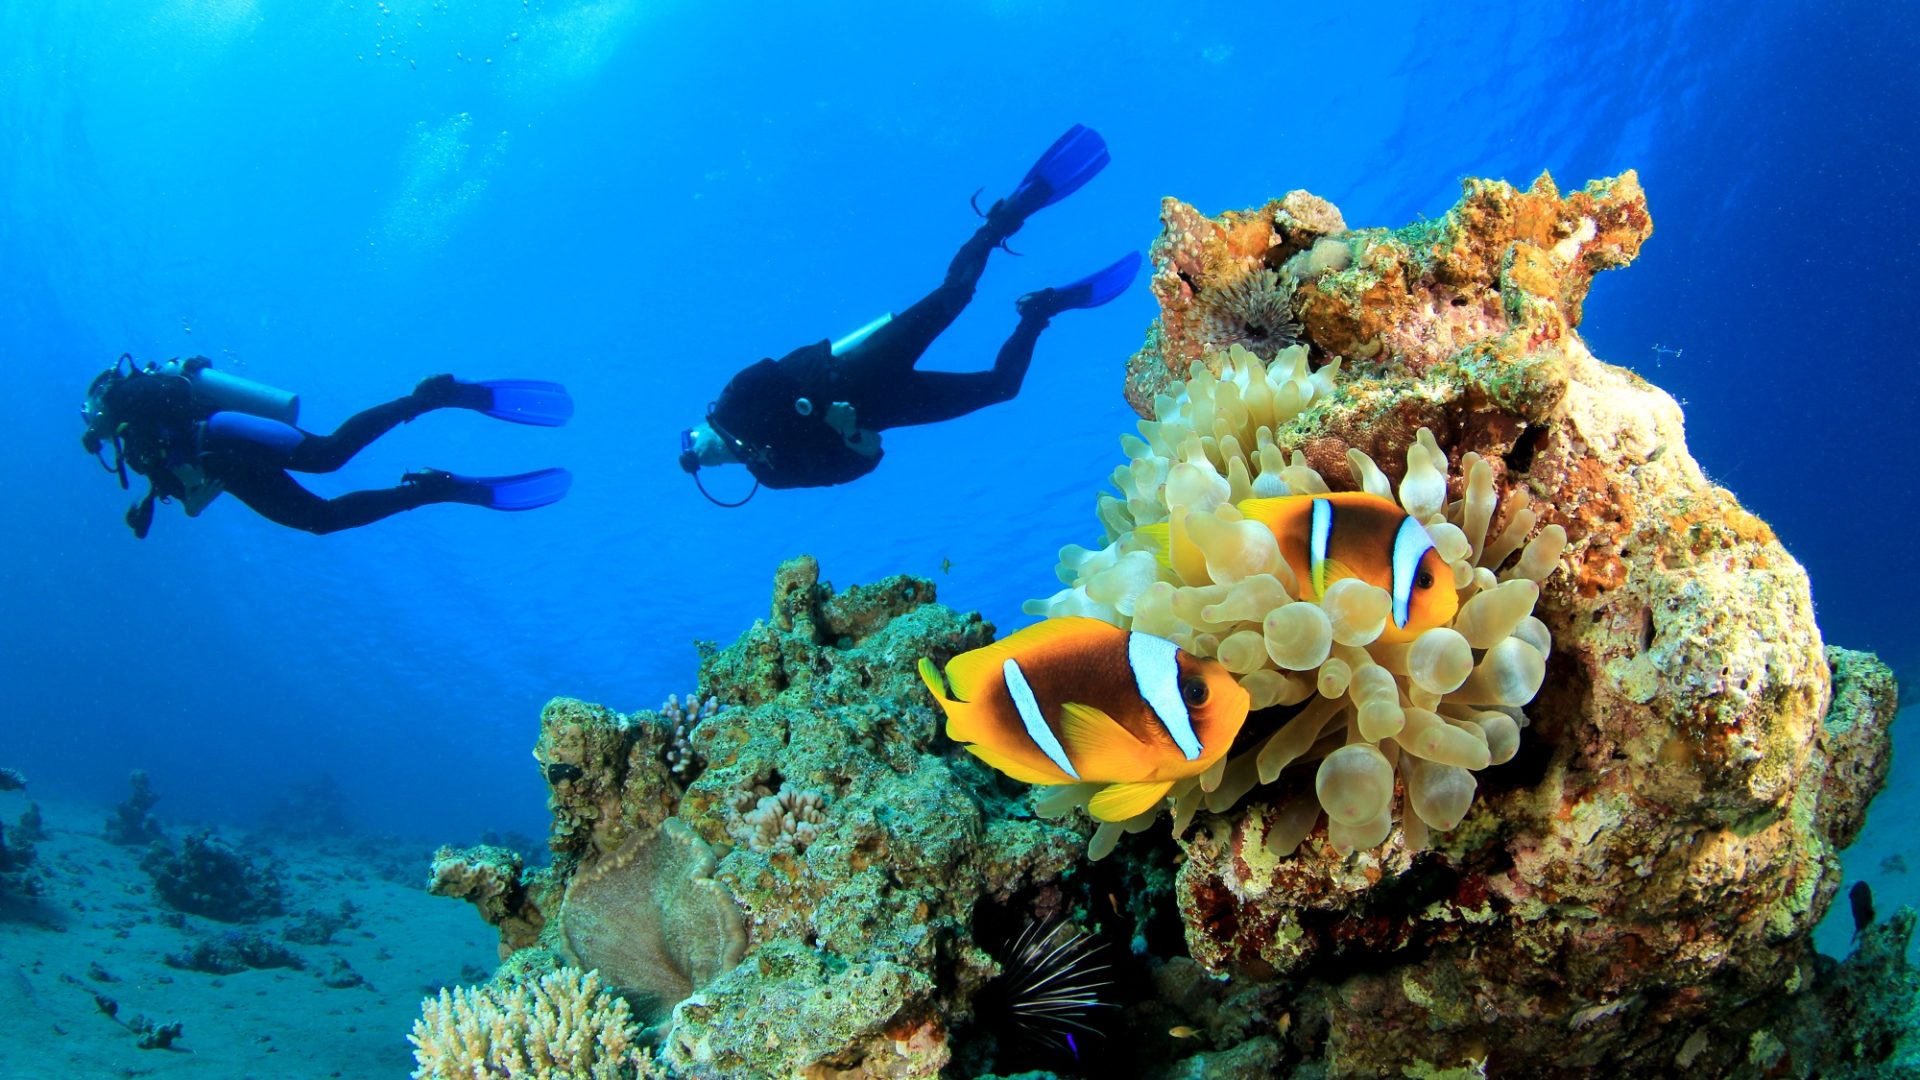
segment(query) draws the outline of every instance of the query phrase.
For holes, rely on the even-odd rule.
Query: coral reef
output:
[[[164,961],[168,966],[218,975],[232,974],[247,970],[277,968],[305,969],[305,962],[297,953],[252,931],[230,931],[216,937],[201,939],[186,951],[165,956]]]
[[[1673,399],[1589,353],[1576,331],[1593,274],[1630,263],[1652,226],[1632,173],[1564,195],[1545,177],[1526,190],[1474,179],[1446,217],[1397,230],[1349,229],[1336,208],[1307,192],[1214,219],[1169,199],[1152,282],[1162,312],[1126,371],[1125,395],[1146,420],[1098,509],[1100,547],[1062,550],[1063,591],[1036,607],[1151,630],[1232,668],[1259,707],[1225,761],[1173,796],[1173,831],[1143,818],[1095,829],[1066,788],[1043,801],[947,744],[913,668],[988,644],[992,627],[936,605],[932,583],[905,575],[835,593],[807,557],[780,566],[771,613],[726,649],[703,643],[696,694],[632,715],[561,698],[545,708],[534,754],[550,791],[552,867],[533,870],[504,849],[442,850],[432,889],[468,898],[502,933],[503,981],[524,984],[572,963],[610,964],[609,988],[652,1003],[648,1029],[622,1014],[619,1031],[658,1046],[655,1066],[680,1076],[921,1076],[1018,1064],[993,1044],[994,996],[1020,987],[1018,952],[995,959],[993,929],[1061,919],[1110,943],[1119,1017],[1084,1070],[1162,1076],[1865,1075],[1912,1057],[1885,1017],[1910,1014],[1913,976],[1899,963],[1911,917],[1872,927],[1845,967],[1816,958],[1808,934],[1838,890],[1838,858],[1886,775],[1895,685],[1877,660],[1821,642],[1805,576],[1770,531],[1691,461]],[[1245,501],[1259,496],[1367,492],[1429,543],[1450,598],[1421,619],[1376,580],[1301,573]],[[494,1043],[521,1045],[532,1021],[460,1019],[449,996],[419,1032],[487,1029]],[[1850,1047],[1812,1046],[1813,1025],[1860,1033]]]
[[[1209,219],[1169,199],[1154,252],[1161,317],[1127,372],[1126,395],[1148,422],[1100,511],[1110,551],[1063,551],[1060,607],[1156,627],[1228,658],[1230,637],[1200,604],[1160,605],[1132,528],[1196,503],[1212,511],[1277,472],[1288,491],[1361,490],[1420,494],[1436,546],[1467,550],[1461,621],[1482,595],[1537,585],[1484,636],[1458,622],[1474,665],[1538,652],[1474,704],[1512,723],[1438,710],[1453,729],[1494,751],[1441,832],[1420,805],[1419,776],[1372,788],[1414,803],[1384,830],[1357,837],[1294,812],[1326,791],[1298,769],[1268,768],[1187,834],[1175,891],[1192,957],[1217,974],[1280,980],[1293,991],[1288,1056],[1338,1076],[1449,1069],[1663,1072],[1697,1029],[1741,1046],[1758,1028],[1733,1026],[1737,1006],[1812,983],[1808,934],[1837,889],[1838,857],[1884,773],[1892,683],[1870,657],[1822,649],[1804,574],[1764,525],[1706,479],[1686,452],[1678,406],[1650,384],[1592,358],[1575,332],[1593,273],[1630,262],[1652,226],[1632,173],[1563,196],[1546,177],[1527,190],[1475,179],[1445,218],[1398,230],[1349,230],[1322,201],[1298,192],[1263,209]],[[1203,284],[1257,265],[1292,274],[1306,355],[1322,367],[1266,424],[1241,417],[1280,381],[1207,342]],[[1300,760],[1332,698],[1358,689],[1353,653],[1341,678],[1273,684],[1265,724],[1247,723],[1249,744],[1305,722],[1285,760]],[[1168,584],[1220,606],[1249,571],[1230,544],[1199,538],[1206,560]],[[1394,696],[1409,720],[1427,694],[1452,692],[1413,676]],[[1338,747],[1370,733],[1358,700],[1347,730],[1324,733]],[[1493,573],[1534,528],[1538,537],[1505,578]],[[1199,412],[1219,424],[1155,441]]]
[[[691,747],[706,763],[684,786],[664,757],[675,721],[659,712],[623,713],[558,698],[544,709],[535,755],[551,790],[553,867],[529,872],[504,853],[443,851],[435,866],[435,893],[468,896],[501,931],[506,972],[534,972],[570,962],[599,966],[610,987],[632,995],[656,1021],[663,1065],[689,1076],[793,1075],[811,1070],[859,1075],[933,1076],[948,1059],[950,1028],[997,965],[971,942],[971,921],[981,903],[1006,905],[1060,879],[1081,857],[1085,834],[1017,811],[998,775],[971,761],[938,755],[937,714],[914,669],[920,656],[947,659],[988,642],[990,626],[937,605],[931,582],[902,576],[836,593],[806,557],[778,569],[772,613],[725,650],[702,645],[698,700],[718,702],[715,712],[692,728]],[[676,969],[668,984],[642,967]]]
[[[20,896],[37,896],[44,890],[44,883],[32,868],[35,858],[34,841],[43,834],[37,805],[30,803],[17,826],[13,828],[10,840],[6,825],[0,823],[0,894],[10,893]],[[25,790],[26,782],[19,772],[10,769],[0,769],[0,791]]]
[[[129,796],[115,807],[113,813],[105,822],[104,834],[110,842],[126,846],[143,846],[162,839],[163,835],[160,825],[150,812],[160,798],[152,789],[150,778],[143,770],[133,770],[128,777],[131,789]]]
[[[334,913],[328,913],[309,908],[281,932],[284,940],[307,945],[323,945],[332,943],[334,934],[359,925],[358,910],[351,900],[343,899]]]
[[[646,1052],[637,1044],[625,1001],[602,990],[598,975],[564,968],[527,983],[493,988],[442,990],[437,998],[427,998],[410,1037],[418,1067],[412,1075],[420,1080],[459,1080],[472,1077],[501,1076],[539,1080],[626,1080],[657,1075]]]
[[[153,879],[158,895],[176,910],[227,922],[247,922],[282,913],[284,906],[283,868],[276,863],[262,867],[206,830],[187,837],[177,852],[163,843],[155,844],[140,864]]]

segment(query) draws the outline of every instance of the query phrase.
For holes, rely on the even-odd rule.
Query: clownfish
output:
[[[1385,643],[1407,643],[1429,628],[1448,624],[1460,608],[1451,568],[1442,560],[1426,527],[1388,499],[1362,491],[1249,499],[1236,504],[1245,519],[1264,525],[1276,538],[1281,556],[1292,570],[1307,600],[1317,602],[1334,582],[1352,576],[1387,591],[1392,599],[1391,616],[1378,641]],[[1161,563],[1181,569],[1189,581],[1206,575],[1198,551],[1173,551],[1170,523],[1163,522],[1136,530],[1156,545]]]
[[[1198,776],[1226,754],[1249,711],[1250,697],[1219,662],[1190,655],[1167,639],[1126,631],[1090,617],[1062,617],[1041,622],[992,645],[957,656],[948,663],[944,681],[931,660],[921,659],[917,670],[947,717],[946,734],[986,763],[1015,780],[1042,785],[1105,783],[1089,804],[1091,814],[1102,821],[1125,821],[1153,808],[1179,779]]]

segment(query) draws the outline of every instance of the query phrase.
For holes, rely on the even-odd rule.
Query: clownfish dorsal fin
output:
[[[954,657],[947,665],[946,676],[955,696],[964,701],[976,700],[985,687],[1002,678],[1004,665],[1009,660],[1031,661],[1054,646],[1069,646],[1077,640],[1083,640],[1088,632],[1104,630],[1117,635],[1125,632],[1099,620],[1078,616],[1049,619],[1025,628],[994,643]]]
[[[1089,811],[1096,819],[1106,822],[1123,822],[1136,817],[1154,808],[1166,795],[1173,785],[1173,780],[1110,784],[1091,799],[1088,806]]]
[[[1062,704],[1061,739],[1081,776],[1108,779],[1122,779],[1150,772],[1152,765],[1147,759],[1147,748],[1107,713],[1095,707],[1073,702]]]
[[[1291,504],[1296,504],[1302,496],[1290,495],[1259,498],[1252,498],[1240,501],[1236,507],[1246,519],[1257,521],[1271,527],[1280,519]]]

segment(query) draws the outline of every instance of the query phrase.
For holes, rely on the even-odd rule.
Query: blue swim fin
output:
[[[1058,139],[1033,165],[1013,192],[995,209],[1020,222],[1031,214],[1062,199],[1076,191],[1102,170],[1111,161],[1107,145],[1099,133],[1078,123]]]
[[[503,511],[520,511],[533,509],[557,502],[567,494],[572,480],[570,472],[563,468],[549,468],[525,474],[491,477],[467,477],[436,469],[421,470],[404,474],[402,484],[418,486],[427,495],[426,502],[461,502]]]
[[[563,385],[554,382],[531,380],[502,380],[467,382],[455,379],[448,404],[452,407],[467,408],[495,418],[522,424],[553,427],[564,425],[574,414],[574,403]]]
[[[1116,299],[1130,287],[1139,272],[1142,260],[1139,252],[1133,251],[1107,267],[1087,276],[1064,285],[1023,295],[1016,302],[1016,308],[1023,317],[1050,317],[1064,310],[1094,308]]]

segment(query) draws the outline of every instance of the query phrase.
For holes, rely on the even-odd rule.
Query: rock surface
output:
[[[1344,360],[1334,393],[1274,434],[1282,448],[1299,450],[1336,487],[1353,486],[1344,451],[1355,446],[1383,465],[1401,461],[1418,428],[1430,427],[1452,461],[1470,450],[1492,463],[1499,490],[1526,489],[1543,522],[1564,525],[1571,541],[1535,612],[1553,631],[1554,650],[1517,759],[1486,772],[1469,818],[1416,856],[1397,842],[1340,859],[1316,832],[1293,858],[1275,859],[1261,845],[1274,816],[1258,790],[1238,811],[1201,820],[1188,838],[1176,888],[1192,956],[1217,974],[1292,980],[1312,1007],[1294,1008],[1293,1052],[1337,1075],[1375,1075],[1405,1068],[1602,1069],[1655,1076],[1669,1069],[1693,1032],[1720,1025],[1737,1006],[1811,985],[1810,932],[1837,890],[1838,857],[1885,772],[1893,687],[1871,657],[1823,649],[1804,573],[1764,524],[1707,479],[1686,451],[1680,407],[1652,384],[1592,357],[1575,332],[1592,273],[1628,263],[1652,230],[1643,195],[1631,172],[1563,197],[1544,176],[1528,191],[1476,179],[1446,217],[1399,230],[1340,231],[1337,213],[1305,218],[1283,206],[1314,204],[1300,192],[1262,210],[1207,219],[1169,200],[1153,281],[1164,315],[1128,370],[1127,397],[1143,413],[1205,350],[1189,318],[1205,288],[1248,264],[1285,268],[1301,281],[1292,305],[1314,357]],[[1311,275],[1302,257],[1329,236],[1349,248],[1349,265]],[[1713,1045],[1740,1044],[1743,1032],[1716,1029]]]

